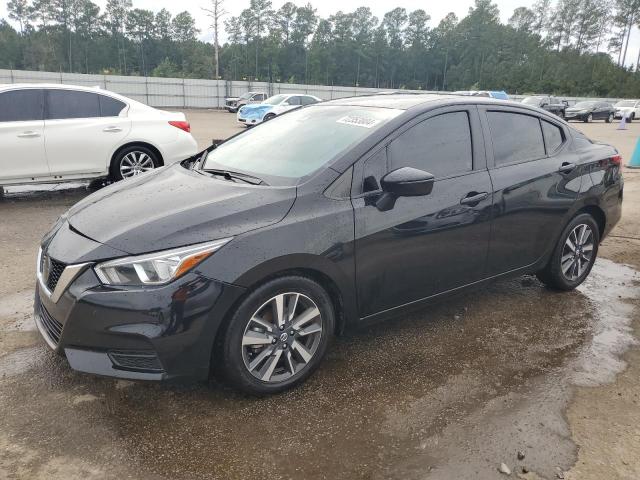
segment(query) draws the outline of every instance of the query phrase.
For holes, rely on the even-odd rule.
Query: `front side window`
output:
[[[233,171],[258,177],[273,185],[296,185],[298,179],[309,175],[332,161],[348,149],[366,138],[391,119],[401,114],[402,110],[366,107],[324,106],[316,106],[304,109],[299,109],[260,125],[228,140],[209,153],[203,165],[202,170],[211,169]]]
[[[453,112],[439,115],[428,119],[412,127],[390,143],[388,150],[390,169],[394,170],[403,167],[413,167],[430,173],[436,177],[443,177],[471,171],[473,167],[472,154],[472,144],[468,114],[464,112]]]
[[[507,164],[520,163],[544,157],[546,153],[539,119],[537,117],[523,114],[500,111],[489,111],[487,115],[493,142],[494,160],[496,167]]]
[[[545,142],[547,149],[547,154],[551,154],[557,150],[562,144],[564,140],[562,128],[544,120],[542,122],[542,126]]]
[[[100,116],[100,108],[98,94],[90,92],[75,91],[69,90],[48,90],[47,95],[47,119],[63,119],[92,118]]]
[[[43,91],[38,89],[26,89],[24,90],[12,90],[0,94],[0,122],[31,121],[43,120]]]
[[[287,105],[296,106],[301,104],[300,97],[296,96],[295,96],[288,98],[286,102],[289,104]]]

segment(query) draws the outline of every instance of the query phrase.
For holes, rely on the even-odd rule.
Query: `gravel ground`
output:
[[[635,339],[640,337],[639,303],[640,287],[640,172],[625,169],[625,200],[622,221],[604,242],[591,277],[578,291],[562,294],[547,291],[532,277],[504,281],[426,310],[336,339],[320,372],[299,389],[261,400],[239,395],[215,383],[179,386],[136,383],[99,378],[70,371],[66,361],[47,350],[34,328],[31,313],[36,249],[40,238],[59,214],[89,193],[83,185],[45,186],[37,190],[11,189],[0,203],[0,419],[0,479],[154,479],[245,478],[258,475],[273,478],[342,479],[401,478],[405,479],[500,478],[501,462],[518,478],[640,479],[640,353]],[[200,146],[243,130],[231,114],[213,111],[186,111]],[[614,144],[628,160],[640,132],[640,122],[618,132],[613,124],[574,124],[592,138]]]

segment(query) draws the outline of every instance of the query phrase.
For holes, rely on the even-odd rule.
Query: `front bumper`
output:
[[[167,285],[156,287],[114,287],[102,285],[91,267],[87,266],[68,286],[56,302],[50,293],[45,281],[39,274],[35,293],[34,314],[37,327],[48,345],[57,352],[66,356],[72,368],[82,372],[137,380],[204,379],[208,377],[214,340],[223,319],[230,308],[243,292],[243,288],[210,279],[194,270]],[[58,252],[49,252],[52,257]]]
[[[584,121],[588,114],[580,113],[565,112],[565,114],[564,119],[568,121],[569,120],[577,120]]]

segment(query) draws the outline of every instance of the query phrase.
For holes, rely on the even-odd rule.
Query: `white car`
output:
[[[269,120],[285,112],[322,101],[320,98],[311,95],[301,94],[279,94],[271,97],[261,103],[257,104],[244,105],[238,110],[237,117],[238,122],[248,127],[256,125]]]
[[[161,111],[114,93],[99,89],[55,84],[0,85],[0,186],[20,184],[60,182],[108,177],[115,181],[134,176],[161,166],[181,161],[197,153],[197,143],[190,133],[190,126],[184,114]]]
[[[619,119],[625,116],[629,122],[636,118],[640,118],[640,100],[622,100],[614,105],[615,111],[614,117]]]

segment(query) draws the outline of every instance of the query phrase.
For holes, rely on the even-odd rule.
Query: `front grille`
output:
[[[47,256],[44,260],[46,265],[48,261],[48,269],[44,271],[48,273],[46,280],[47,289],[52,292],[54,291],[62,274],[66,267],[66,264],[65,264]]]
[[[109,357],[115,366],[126,369],[146,371],[153,371],[158,372],[163,370],[160,362],[155,352],[143,351],[109,351]]]
[[[42,304],[38,301],[38,313],[43,327],[46,333],[56,346],[59,342],[63,326],[61,323],[51,316],[51,315]]]

